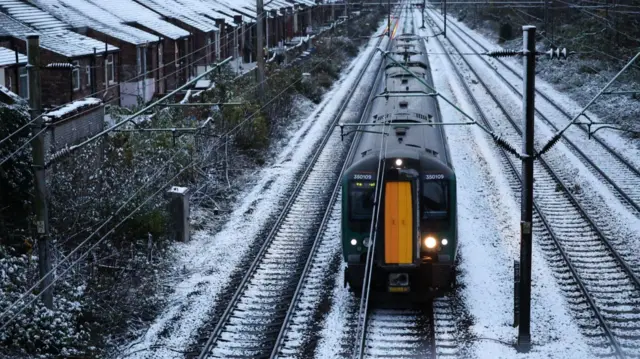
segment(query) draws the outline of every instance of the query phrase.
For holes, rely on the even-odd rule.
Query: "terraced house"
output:
[[[26,54],[26,35],[39,33],[40,37],[42,69],[41,73],[42,85],[42,98],[44,106],[50,106],[57,105],[88,96],[95,92],[99,92],[99,96],[104,99],[112,98],[117,95],[117,90],[109,85],[110,81],[117,82],[114,69],[117,64],[115,60],[107,65],[104,72],[95,71],[96,66],[94,52],[94,48],[104,49],[103,56],[115,58],[119,48],[71,31],[70,26],[36,7],[14,0],[0,0],[0,46],[15,51],[21,54]],[[13,80],[12,89],[28,98],[28,76],[24,70],[20,70],[18,81]]]
[[[43,94],[46,103],[54,105],[93,95],[108,103],[124,106],[131,106],[170,92],[202,72],[218,60],[232,56],[239,60],[233,62],[237,67],[243,62],[255,62],[257,41],[255,0],[0,0],[0,47],[4,48],[0,53],[0,83],[26,98],[28,82],[24,66],[26,51],[26,33],[40,33],[44,61],[49,66],[42,76],[43,87],[52,90]],[[294,37],[306,35],[314,22],[322,21],[322,10],[309,0],[274,0],[265,2],[265,47],[283,46]]]

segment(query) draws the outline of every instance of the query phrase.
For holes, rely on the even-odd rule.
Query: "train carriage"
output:
[[[457,248],[456,193],[455,174],[450,160],[444,130],[437,123],[441,122],[437,101],[426,87],[394,62],[386,59],[385,76],[378,94],[373,100],[367,126],[362,126],[358,143],[342,179],[342,235],[343,257],[346,263],[345,281],[356,294],[360,294],[364,280],[367,251],[374,250],[374,264],[371,281],[372,292],[395,292],[416,294],[421,298],[427,298],[427,294],[436,294],[452,286],[455,281],[454,267]],[[412,34],[402,34],[393,40],[390,56],[432,86],[428,60],[422,39]],[[381,199],[377,211],[374,205],[377,197]],[[371,246],[375,237],[375,249]]]

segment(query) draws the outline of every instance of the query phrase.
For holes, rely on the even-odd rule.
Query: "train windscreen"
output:
[[[351,220],[358,221],[370,221],[372,217],[375,197],[376,183],[373,181],[355,181],[350,183],[349,192],[349,204]]]
[[[428,221],[433,220],[446,222],[448,218],[449,207],[448,190],[448,185],[447,181],[441,180],[433,180],[429,181],[424,181],[422,185],[421,204],[421,218]]]

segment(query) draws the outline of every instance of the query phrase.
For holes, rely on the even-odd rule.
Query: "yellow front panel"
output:
[[[390,264],[412,264],[412,207],[411,186],[409,182],[387,182],[385,188],[385,263]]]

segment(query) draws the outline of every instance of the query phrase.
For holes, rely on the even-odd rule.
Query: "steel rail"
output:
[[[224,326],[228,321],[233,311],[241,298],[244,291],[277,234],[281,226],[296,200],[305,182],[312,171],[326,144],[332,136],[336,126],[345,111],[369,66],[364,66],[349,93],[343,100],[340,107],[322,140],[306,168],[292,192],[282,211],[273,226],[265,241],[239,284],[237,289],[229,302],[197,359],[205,359],[222,333]],[[377,51],[371,51],[371,57],[375,55]],[[381,37],[376,45],[376,48],[382,40]]]
[[[319,247],[320,242],[325,233],[338,194],[341,188],[341,180],[339,180],[333,189],[330,202],[321,222],[320,227],[315,239],[299,281],[289,306],[272,352],[270,358],[276,358],[285,343],[285,335],[291,323],[292,317],[301,298],[303,289],[309,273],[314,263],[315,256]],[[340,172],[339,178],[341,179],[344,172],[347,168],[347,165],[356,153],[357,144],[361,134],[356,132],[351,144],[350,148]],[[381,60],[376,78],[373,85],[374,90],[378,86],[382,76],[382,68],[385,61]],[[360,112],[358,116],[362,122],[370,110],[371,101],[367,101],[366,105]],[[374,91],[372,91],[370,97],[373,95]]]
[[[573,194],[560,179],[560,177],[552,170],[550,165],[542,158],[539,158],[540,162],[554,179],[562,188],[565,193],[570,199],[573,204],[579,209],[579,211],[602,240],[605,245],[612,253],[616,259],[632,280],[637,288],[640,290],[640,279],[626,261],[611,244],[597,224],[593,221],[584,208]],[[503,105],[489,89],[486,83],[479,77],[477,72],[472,68],[467,59],[461,56],[461,58],[483,86],[487,92],[497,104],[501,111],[509,121],[519,135],[522,136],[522,132],[516,121],[509,115]],[[452,47],[459,51],[459,49],[451,43]],[[458,36],[461,40],[461,38],[455,31],[451,31]],[[442,46],[442,42],[439,39],[439,42]],[[448,53],[447,56],[451,57]]]
[[[572,141],[563,133],[562,138],[567,143],[583,158],[585,162],[609,183],[628,204],[640,214],[640,203],[635,201],[608,175],[598,166]],[[640,170],[638,169],[626,159],[595,135],[589,135],[589,130],[579,123],[575,125],[582,130],[588,136],[590,136],[625,167],[640,179]],[[490,51],[456,24],[452,22],[449,26],[453,27],[450,31],[456,35],[460,40],[468,44],[470,43],[462,39],[459,33],[460,32],[480,47],[486,52]],[[492,66],[484,56],[480,56],[480,59],[493,69],[493,72],[516,94],[522,96],[521,92],[498,71]],[[573,117],[541,91],[536,88],[536,94],[540,96],[559,112],[571,121]],[[546,116],[542,112],[536,108],[536,114],[557,132],[560,129]],[[503,66],[514,75],[521,79],[522,75],[518,73],[501,59],[494,58]],[[458,31],[454,30],[453,28],[458,29]]]
[[[613,333],[582,280],[547,219],[535,200],[533,204],[538,215],[561,255],[586,300],[589,304],[615,351],[618,358],[623,359],[626,357],[616,337]],[[544,160],[540,158],[541,163],[549,173],[563,189],[573,203],[579,210],[585,219],[591,224],[593,229],[605,243],[619,261],[623,260],[617,254],[610,246],[607,239],[586,214],[580,205],[578,205],[573,196],[555,174],[548,166]],[[448,52],[446,56],[455,71],[457,76],[485,125],[490,128],[493,128],[487,117],[471,91],[460,70],[455,64],[450,54]],[[472,68],[464,57],[460,56],[475,75],[479,82],[483,84],[487,92],[516,130],[521,136],[521,131],[512,118],[506,111],[499,100],[489,91],[486,85]],[[520,183],[522,183],[522,177],[511,157],[501,147],[497,147],[509,164],[512,171],[515,175]],[[429,19],[430,26],[440,29],[439,26]],[[446,48],[440,39],[436,39],[444,50]],[[631,276],[632,280],[638,285],[636,276]],[[458,51],[458,49],[452,43],[452,47]],[[622,262],[626,270],[626,263]]]

